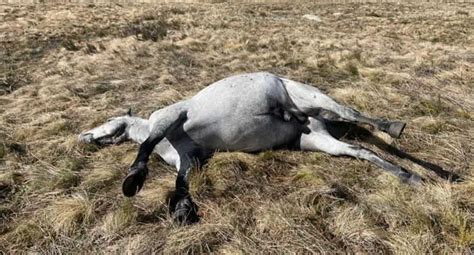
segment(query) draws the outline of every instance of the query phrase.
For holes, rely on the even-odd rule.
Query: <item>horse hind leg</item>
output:
[[[282,79],[285,85],[289,95],[297,107],[310,116],[314,117],[320,115],[321,109],[327,110],[336,114],[344,120],[354,122],[368,124],[378,129],[387,133],[394,138],[399,138],[404,130],[406,124],[398,121],[393,121],[377,118],[371,118],[354,109],[340,104],[330,97],[326,95],[316,88],[302,83],[286,79]]]
[[[275,109],[280,112],[276,115],[280,115],[285,121],[289,121],[293,116],[300,124],[307,124],[308,120],[308,115],[297,106],[288,93],[283,81],[277,77],[274,77],[276,82],[278,85],[278,90],[270,90],[272,91],[269,95],[271,99],[272,99],[276,102],[277,106]]]
[[[349,107],[344,106],[337,103],[333,100],[328,97],[333,102],[328,102],[328,109],[334,112],[340,116],[340,117],[349,121],[362,123],[370,125],[384,132],[388,133],[391,137],[395,138],[399,138],[403,132],[406,125],[406,123],[398,121],[390,121],[385,119],[371,118],[364,115],[358,111]]]
[[[326,130],[325,124],[321,121],[316,119],[310,118],[310,126],[311,132],[307,134],[302,134],[300,141],[300,146],[301,150],[316,151],[320,151],[337,156],[344,155],[366,160],[371,162],[388,172],[398,177],[403,181],[412,184],[419,184],[421,181],[421,177],[414,173],[410,173],[401,167],[393,164],[381,158],[376,154],[370,150],[346,143],[340,141],[331,136]]]

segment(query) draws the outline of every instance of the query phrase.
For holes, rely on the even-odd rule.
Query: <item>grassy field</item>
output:
[[[474,247],[474,40],[474,4],[346,4],[342,5],[290,4],[229,4],[81,5],[0,6],[0,253],[140,253],[154,251],[158,253],[190,253],[213,252],[221,254],[284,253],[341,253],[345,252],[414,254],[431,253],[470,253]],[[129,143],[102,148],[79,144],[76,137],[80,132],[102,123],[109,117],[123,115],[130,106],[138,116],[146,117],[155,110],[192,95],[214,81],[234,74],[263,70],[315,85],[338,100],[370,115],[406,121],[408,125],[402,138],[394,140],[380,133],[344,137],[422,175],[428,181],[420,187],[410,187],[366,161],[311,152],[271,151],[255,154],[218,152],[201,171],[195,170],[191,179],[194,199],[200,208],[201,223],[190,226],[175,226],[167,212],[168,195],[174,188],[175,170],[156,157],[151,160],[151,172],[143,190],[131,200],[121,195],[121,182],[137,152],[137,145]],[[462,182],[450,183],[424,167],[452,172],[462,177]],[[321,22],[302,18],[306,14],[318,15]],[[394,147],[409,154],[400,154]]]

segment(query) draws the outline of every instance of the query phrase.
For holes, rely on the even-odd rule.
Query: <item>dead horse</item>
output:
[[[130,168],[127,176],[123,182],[122,190],[125,196],[133,196],[141,190],[148,173],[147,163],[151,154],[154,150],[169,164],[175,166],[178,172],[176,182],[176,192],[170,203],[170,211],[176,220],[183,223],[190,223],[198,220],[197,209],[189,194],[188,173],[195,163],[205,162],[215,151],[233,151],[254,152],[282,148],[310,151],[321,151],[333,155],[345,155],[367,160],[398,177],[405,182],[416,184],[421,182],[421,177],[381,158],[372,151],[340,141],[329,134],[322,112],[332,112],[344,121],[368,124],[396,138],[400,136],[405,126],[402,122],[371,118],[351,108],[339,104],[315,87],[264,72],[257,72],[232,76],[213,83],[196,94],[192,98],[175,103],[152,113],[148,120],[128,115],[110,119],[105,124],[80,134],[79,140],[86,143],[111,144],[132,140],[140,144],[138,155]]]

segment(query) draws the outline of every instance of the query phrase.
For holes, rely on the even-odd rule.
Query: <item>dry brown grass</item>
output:
[[[210,252],[231,254],[316,252],[321,253],[345,252],[414,254],[427,253],[470,253],[474,245],[474,146],[474,91],[473,4],[346,4],[342,5],[290,4],[209,4],[107,5],[43,5],[18,7],[0,6],[0,156],[0,253],[199,253]],[[465,181],[455,184],[447,182],[408,159],[398,159],[359,137],[354,141],[374,150],[427,178],[429,182],[417,188],[405,185],[369,163],[349,158],[337,158],[319,153],[278,151],[255,154],[217,153],[201,171],[194,171],[192,178],[192,193],[200,208],[201,223],[191,226],[174,226],[168,214],[168,198],[174,183],[174,170],[156,158],[152,159],[150,176],[142,192],[130,200],[121,195],[120,183],[138,148],[132,144],[100,148],[77,144],[77,134],[131,108],[139,115],[145,117],[158,108],[190,96],[212,82],[233,74],[265,70],[315,85],[340,100],[372,115],[404,120],[408,126],[402,139],[394,140],[378,133],[377,138],[400,148],[414,157],[436,164],[463,177]],[[323,22],[318,23],[301,17],[306,14],[318,15]]]

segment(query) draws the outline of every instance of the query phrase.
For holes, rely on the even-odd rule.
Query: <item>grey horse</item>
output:
[[[337,140],[328,132],[323,112],[329,112],[348,122],[369,124],[395,138],[400,136],[405,126],[402,122],[371,118],[351,108],[341,105],[315,87],[264,72],[233,75],[208,86],[189,99],[170,105],[152,113],[148,120],[128,115],[110,119],[105,124],[80,134],[79,140],[86,143],[115,144],[128,140],[132,140],[140,144],[138,155],[130,168],[127,176],[123,182],[122,189],[124,195],[130,197],[140,191],[148,174],[147,162],[152,151],[156,152],[169,164],[175,166],[178,171],[175,194],[170,203],[170,211],[176,220],[183,223],[191,223],[197,221],[197,208],[189,195],[188,174],[194,164],[204,162],[216,151],[232,151],[255,152],[283,148],[310,151],[320,151],[333,155],[345,155],[367,160],[398,177],[405,182],[416,184],[421,182],[421,177],[381,158],[372,151]]]

